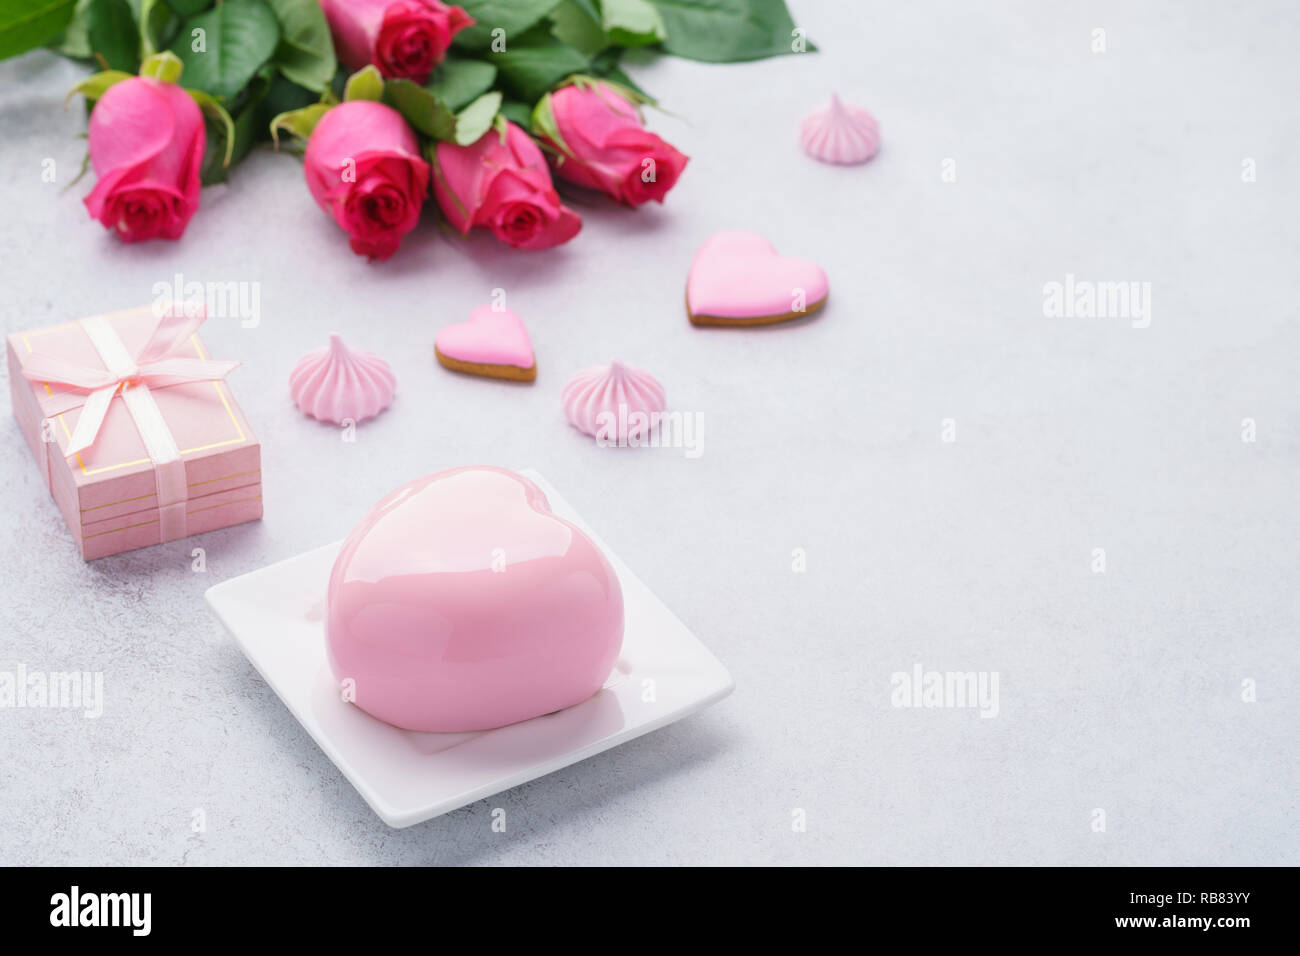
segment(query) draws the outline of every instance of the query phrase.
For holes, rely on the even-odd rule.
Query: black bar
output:
[[[725,875],[664,872],[438,873],[409,869],[34,868],[8,871],[10,890],[0,897],[0,921],[8,944],[36,937],[52,942],[75,933],[79,942],[201,939],[206,943],[247,942],[251,928],[265,926],[269,935],[334,945],[378,925],[417,934],[426,929],[498,933],[527,927],[523,917],[538,916],[537,927],[619,931],[652,939],[680,917],[685,924],[714,923],[708,930],[842,929],[864,940],[919,932],[917,952],[934,942],[1110,940],[1178,947],[1208,941],[1220,946],[1294,937],[1294,870],[1262,868],[997,869],[953,868],[795,873],[733,871]],[[118,914],[118,926],[70,926],[69,914],[75,885],[81,924],[93,913]],[[143,897],[123,899],[129,894],[149,894],[146,928]]]

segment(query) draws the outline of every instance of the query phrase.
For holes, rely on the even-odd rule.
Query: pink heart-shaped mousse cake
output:
[[[743,326],[768,324],[801,318],[819,309],[828,296],[828,279],[822,267],[809,260],[781,256],[767,239],[759,234],[740,231],[727,231],[714,234],[700,247],[693,260],[687,283],[687,310],[691,322],[697,325]]]
[[[593,696],[604,684],[621,648],[624,625],[622,592],[617,575],[597,546],[573,524],[552,514],[542,490],[521,475],[495,467],[462,467],[433,474],[402,486],[379,501],[348,536],[330,575],[326,616],[327,653],[333,673],[358,708],[400,728],[429,732],[461,732],[494,728],[561,710]]]

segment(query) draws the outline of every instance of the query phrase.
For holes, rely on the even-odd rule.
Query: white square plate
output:
[[[342,700],[326,659],[323,621],[326,584],[341,541],[213,586],[205,596],[252,664],[372,808],[391,827],[407,827],[549,773],[678,720],[725,697],[735,685],[725,668],[595,534],[542,476],[529,470],[523,473],[543,490],[554,514],[570,520],[589,535],[610,561],[620,579],[625,605],[625,634],[621,653],[604,688],[587,701],[560,712],[489,731],[457,734],[430,734],[399,729],[378,720]]]

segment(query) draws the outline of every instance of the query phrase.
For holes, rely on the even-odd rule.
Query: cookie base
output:
[[[729,317],[693,313],[690,308],[688,297],[686,307],[689,320],[693,325],[707,327],[747,327],[769,325],[805,318],[820,310],[828,299],[828,295],[807,305],[804,311],[772,315]]]
[[[466,362],[446,356],[435,346],[435,355],[438,362],[445,367],[453,371],[485,377],[530,383],[536,379],[537,368],[535,362],[530,368],[522,368],[517,366],[501,364]]]

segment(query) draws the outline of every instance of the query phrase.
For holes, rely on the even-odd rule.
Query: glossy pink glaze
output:
[[[687,291],[688,308],[692,314],[736,318],[782,315],[792,310],[796,290],[803,290],[805,304],[809,307],[825,298],[828,292],[828,279],[821,267],[810,260],[781,256],[763,235],[743,231],[726,231],[715,234],[705,241],[695,255],[688,278]]]
[[[459,732],[489,729],[561,710],[587,699],[600,689],[616,661],[623,640],[623,599],[616,573],[595,544],[574,525],[551,514],[544,494],[529,480],[506,469],[474,466],[443,471],[406,484],[379,501],[347,537],[330,576],[326,618],[327,651],[333,673],[340,683],[352,679],[355,704],[371,715],[401,728],[431,732]]]

